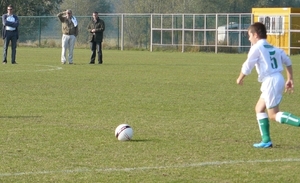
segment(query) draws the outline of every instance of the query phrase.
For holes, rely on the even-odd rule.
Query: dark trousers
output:
[[[7,62],[7,52],[10,41],[11,41],[11,62],[14,63],[16,62],[16,56],[17,40],[17,32],[15,31],[6,31],[6,37],[4,38],[3,51],[3,61],[6,62]]]
[[[98,63],[102,63],[103,62],[102,57],[102,42],[96,42],[92,41],[90,44],[90,46],[92,53],[90,61],[90,63],[95,63],[96,53],[97,51],[98,57]]]

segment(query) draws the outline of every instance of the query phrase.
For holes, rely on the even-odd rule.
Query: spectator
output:
[[[73,52],[76,40],[76,38],[78,34],[78,24],[76,19],[73,15],[72,17],[72,11],[68,9],[66,11],[58,13],[58,15],[57,15],[62,24],[62,48],[61,59],[61,63],[64,64],[66,63],[66,55],[67,49],[69,50],[68,57],[68,62],[69,64],[73,64]]]
[[[12,64],[16,64],[16,52],[18,36],[18,31],[19,21],[18,16],[14,15],[13,12],[13,7],[12,5],[8,5],[7,9],[7,13],[2,15],[2,25],[3,23],[2,32],[2,36],[4,41],[3,48],[3,64],[6,64],[7,62],[7,51],[9,44],[10,41],[11,43],[11,52],[12,50],[11,57],[11,62]]]
[[[103,33],[105,30],[105,24],[103,20],[98,17],[98,12],[93,12],[92,16],[94,17],[92,19],[88,26],[88,30],[90,33],[89,39],[90,43],[90,46],[92,53],[90,60],[90,64],[94,64],[95,62],[96,54],[96,50],[98,54],[98,64],[102,64],[103,62],[102,45],[103,37]]]

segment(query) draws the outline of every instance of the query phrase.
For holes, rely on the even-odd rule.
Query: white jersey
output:
[[[13,22],[15,22],[15,17],[14,19],[13,15],[8,15],[6,19],[6,21]],[[9,26],[5,26],[6,28],[6,30],[13,31],[17,29],[14,27]]]
[[[285,53],[283,50],[278,48],[274,47],[267,42],[266,39],[261,39],[255,44],[250,48],[247,59],[243,64],[241,72],[246,75],[249,75],[254,67],[255,65],[258,76],[258,80],[259,82],[263,82],[264,78],[271,75],[275,73],[281,73],[283,70],[283,65],[288,66],[292,64],[290,59]]]

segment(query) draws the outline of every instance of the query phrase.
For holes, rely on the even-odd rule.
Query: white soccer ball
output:
[[[133,130],[130,125],[126,124],[120,124],[115,130],[115,137],[120,141],[127,141],[132,139],[133,135]]]

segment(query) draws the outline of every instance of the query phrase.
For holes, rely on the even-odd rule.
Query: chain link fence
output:
[[[99,18],[104,20],[106,28],[104,34],[104,38],[103,45],[104,49],[138,49],[149,50],[150,40],[150,15],[136,14],[99,14]],[[20,23],[19,28],[19,45],[31,46],[38,47],[61,47],[61,38],[62,34],[61,27],[61,23],[56,16],[20,16],[19,19]],[[76,47],[88,47],[88,39],[89,33],[87,29],[88,24],[92,20],[90,16],[76,16],[78,22],[79,34],[77,38]]]
[[[104,20],[106,28],[104,34],[103,49],[117,49],[124,50],[128,49],[135,50],[166,50],[187,51],[227,52],[232,53],[248,52],[251,46],[248,40],[247,31],[248,26],[253,22],[253,14],[247,14],[99,14],[99,17]],[[19,16],[20,24],[19,29],[20,33],[19,40],[19,45],[23,45],[37,47],[61,47],[61,24],[59,20],[56,16]],[[92,20],[90,16],[76,16],[79,28],[79,33],[77,40],[76,47],[89,47],[88,40],[89,33],[87,30],[88,23]],[[286,30],[299,34],[298,30]]]

